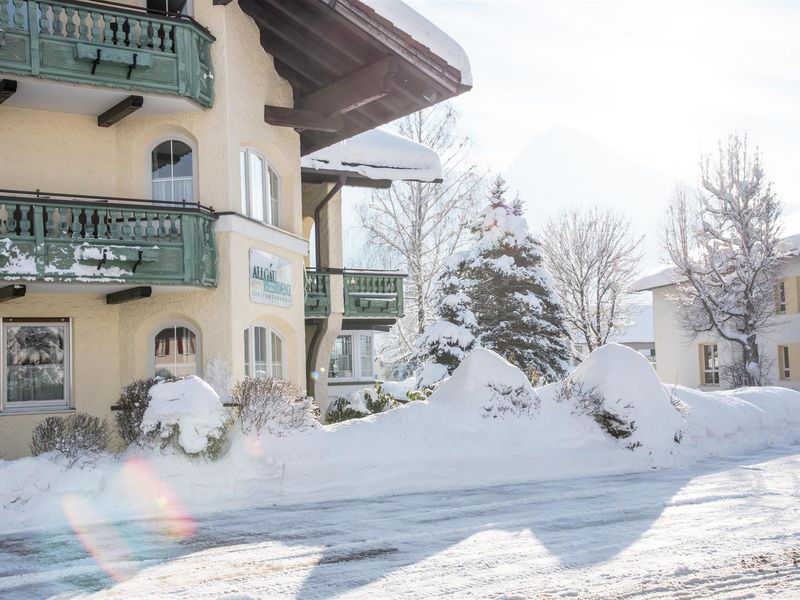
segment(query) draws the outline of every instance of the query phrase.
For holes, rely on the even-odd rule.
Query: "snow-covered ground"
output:
[[[244,600],[270,598],[411,598],[447,596],[457,598],[799,598],[800,586],[800,446],[768,449],[748,456],[709,459],[688,468],[644,473],[297,505],[207,514],[193,523],[193,536],[169,538],[160,533],[185,527],[183,522],[137,520],[113,523],[81,534],[95,551],[92,559],[73,531],[60,529],[0,536],[0,597],[10,600],[81,597],[143,599],[168,598]]]

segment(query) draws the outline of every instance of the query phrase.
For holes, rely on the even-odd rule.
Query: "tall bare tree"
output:
[[[451,105],[441,104],[401,119],[395,124],[399,133],[436,151],[442,160],[443,182],[439,184],[412,182],[396,183],[388,190],[376,190],[359,207],[361,225],[367,232],[368,262],[373,266],[404,269],[408,274],[404,288],[406,314],[385,341],[382,356],[383,361],[400,365],[400,375],[409,374],[415,365],[402,368],[414,353],[416,339],[433,317],[432,303],[435,295],[435,283],[446,259],[463,246],[469,234],[469,226],[477,211],[477,205],[482,179],[476,162],[471,158],[471,141],[458,131],[458,115]]]
[[[628,325],[631,303],[628,288],[638,271],[642,254],[640,250],[642,239],[634,236],[628,219],[612,210],[596,208],[589,210],[573,209],[565,210],[548,220],[539,235],[548,268],[552,274],[556,291],[560,299],[571,339],[573,343],[585,345],[590,352],[606,343],[612,334]]]
[[[758,338],[765,330],[774,308],[774,280],[781,266],[781,207],[763,170],[759,150],[750,152],[746,139],[732,134],[725,144],[720,143],[717,155],[702,157],[700,188],[696,200],[690,201],[685,190],[679,190],[669,211],[665,231],[665,248],[681,279],[676,295],[684,325],[691,334],[714,332],[741,350],[741,358],[723,367],[723,375],[731,385],[765,385],[770,371],[759,349]]]

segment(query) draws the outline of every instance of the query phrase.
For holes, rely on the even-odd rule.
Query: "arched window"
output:
[[[154,337],[154,375],[165,377],[179,377],[191,375],[199,375],[199,354],[198,335],[188,327],[181,325],[170,325],[160,330]]]
[[[172,139],[160,143],[153,149],[151,158],[152,194],[152,200],[179,203],[183,201],[194,202],[193,155],[192,148],[183,141]]]
[[[281,379],[285,378],[285,363],[284,340],[276,331],[269,327],[261,325],[254,325],[244,330],[245,377],[262,378],[270,377]]]
[[[276,226],[280,226],[280,204],[281,185],[280,178],[277,173],[260,154],[252,150],[246,149],[240,152],[241,183],[242,197],[242,212],[252,218]]]

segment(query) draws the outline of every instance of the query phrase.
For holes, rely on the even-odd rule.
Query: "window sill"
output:
[[[7,416],[30,415],[47,415],[68,414],[75,413],[77,409],[65,407],[15,407],[13,408],[6,408],[0,411],[0,417]]]

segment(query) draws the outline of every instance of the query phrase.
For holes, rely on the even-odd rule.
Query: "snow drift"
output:
[[[387,412],[334,425],[307,428],[282,437],[265,434],[246,436],[233,427],[228,452],[217,462],[133,447],[119,457],[102,458],[93,468],[67,470],[41,457],[0,463],[0,531],[66,523],[60,500],[64,496],[85,498],[98,514],[107,519],[152,514],[170,517],[169,509],[181,514],[258,505],[442,489],[631,472],[674,467],[712,455],[748,451],[773,444],[800,442],[800,393],[777,387],[710,393],[684,389],[671,390],[660,384],[648,362],[632,350],[612,345],[596,350],[572,376],[602,395],[604,408],[636,425],[629,439],[615,439],[594,418],[560,396],[561,382],[534,390],[521,372],[490,350],[474,350],[448,380],[444,381],[428,400],[412,402]]]

